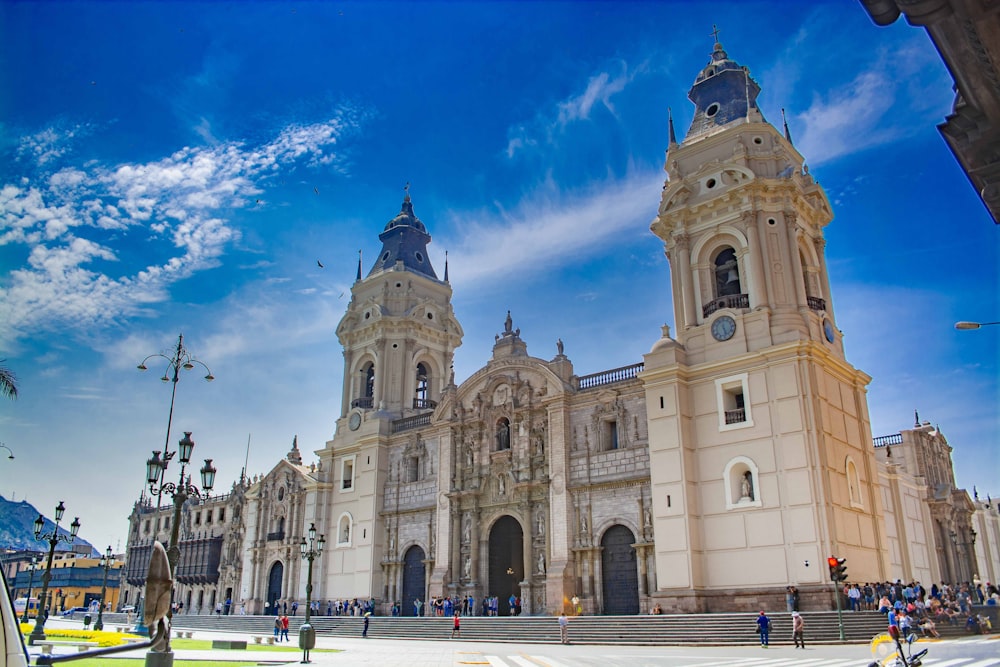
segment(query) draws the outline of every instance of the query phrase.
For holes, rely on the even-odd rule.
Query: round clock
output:
[[[711,331],[714,338],[719,341],[724,341],[730,339],[734,335],[736,328],[736,324],[733,318],[727,315],[723,315],[715,320],[711,326]]]
[[[352,431],[356,430],[360,427],[362,419],[360,413],[354,411],[349,418],[349,427]]]
[[[824,333],[826,338],[828,342],[833,343],[835,339],[835,333],[834,328],[832,324],[829,319],[824,319],[823,326]]]

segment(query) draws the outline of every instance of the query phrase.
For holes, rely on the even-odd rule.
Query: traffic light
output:
[[[828,561],[829,571],[831,580],[835,582],[842,582],[847,580],[846,563],[847,558],[839,558],[832,556],[827,559]]]

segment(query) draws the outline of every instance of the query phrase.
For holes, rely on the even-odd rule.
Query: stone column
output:
[[[749,277],[752,287],[750,294],[750,308],[756,308],[767,304],[766,281],[764,271],[764,254],[759,237],[757,216],[752,214],[746,225],[750,252],[748,256],[750,273]]]
[[[594,610],[595,615],[603,612],[603,576],[601,556],[604,547],[595,547],[591,550],[594,572],[594,579],[595,595],[594,595],[596,606]]]
[[[636,549],[637,555],[637,567],[639,594],[640,598],[646,598],[648,593],[646,573],[647,553],[645,545],[641,544],[632,545]]]
[[[682,326],[690,327],[696,325],[698,321],[695,307],[694,280],[694,275],[691,268],[690,253],[690,239],[685,233],[675,236],[676,248],[679,261],[679,273],[683,290],[683,310],[685,321]]]
[[[794,223],[796,219],[794,214],[788,213],[785,215],[787,223],[789,250],[791,266],[792,278],[794,289],[796,305],[800,307],[807,307],[806,297],[805,276],[803,270],[798,242],[798,230]]]

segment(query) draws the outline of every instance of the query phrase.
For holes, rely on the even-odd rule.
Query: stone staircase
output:
[[[570,638],[574,644],[639,645],[753,645],[759,643],[753,612],[700,614],[621,616],[582,616],[570,618]],[[552,643],[560,641],[556,617],[523,616],[519,617],[463,617],[461,623],[461,640],[522,643]],[[451,633],[452,618],[422,618],[372,616],[368,636],[374,638],[427,640],[449,639]],[[273,616],[201,616],[181,615],[174,618],[173,628],[196,630],[268,635],[273,633]],[[850,643],[866,643],[875,635],[885,631],[885,616],[874,612],[845,612],[843,616],[845,640]],[[812,644],[840,643],[836,612],[803,612],[807,641]],[[320,636],[361,637],[363,619],[356,617],[312,616],[312,624]],[[791,620],[788,613],[772,613],[771,644],[791,644]],[[289,618],[292,643],[297,645],[297,631],[305,618],[301,615]],[[938,630],[944,637],[965,635],[962,627],[939,625]],[[122,614],[105,614],[105,623],[110,626],[125,623]]]

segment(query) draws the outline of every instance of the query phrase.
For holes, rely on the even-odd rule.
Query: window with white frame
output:
[[[725,468],[723,477],[724,483],[726,507],[728,510],[762,506],[761,492],[758,467],[752,459],[744,456],[737,456],[730,460]]]
[[[719,420],[719,427],[722,431],[748,427],[753,425],[748,387],[748,374],[744,373],[715,380]]]
[[[849,501],[852,507],[863,509],[860,480],[856,464],[850,456],[847,456],[845,468],[847,480]]]
[[[355,479],[355,465],[356,455],[351,455],[353,456],[346,457],[342,460],[341,481],[341,490],[345,492],[353,491]]]

